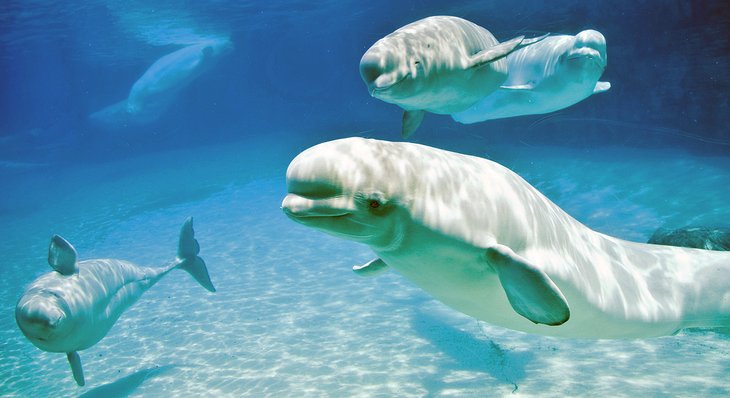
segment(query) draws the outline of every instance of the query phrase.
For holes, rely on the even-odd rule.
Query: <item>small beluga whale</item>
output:
[[[181,229],[177,257],[172,263],[160,268],[141,267],[127,261],[114,259],[96,259],[77,261],[77,254],[72,245],[56,234],[52,237],[49,248],[48,261],[53,271],[39,277],[28,286],[17,304],[15,312],[16,321],[21,331],[32,344],[44,351],[66,353],[75,381],[82,387],[85,383],[79,352],[98,343],[108,332],[125,310],[131,306],[150,288],[173,269],[181,269],[187,272],[202,286],[210,292],[215,292],[203,259],[198,256],[200,248],[194,234],[192,218],[188,218]]]
[[[404,109],[402,124],[402,137],[408,137],[419,127],[426,112],[450,115],[467,109],[497,89],[508,77],[508,66],[505,57],[512,52],[540,41],[548,35],[526,40],[523,35],[501,43],[486,29],[467,20],[451,16],[432,16],[411,23],[400,28],[379,40],[368,49],[360,60],[360,74],[372,96],[386,102],[397,105]]]
[[[211,68],[219,58],[232,50],[233,46],[228,38],[210,38],[187,46],[164,56],[154,62],[132,86],[127,98],[90,115],[91,120],[105,127],[116,128],[148,124],[158,120],[177,98],[180,92],[202,74]]]
[[[488,323],[528,333],[576,338],[639,338],[668,335],[686,327],[730,327],[730,253],[629,242],[593,231],[566,213],[518,175],[493,161],[416,144],[381,141],[361,138],[347,138],[319,144],[300,153],[291,162],[286,173],[287,193],[281,209],[294,221],[329,234],[370,246],[377,258],[352,269],[360,275],[376,274],[390,267],[450,307]]]
[[[585,30],[575,35],[557,35],[548,37],[535,44],[514,51],[506,57],[509,72],[506,80],[499,88],[467,109],[451,115],[455,121],[467,124],[488,120],[535,114],[542,114],[560,110],[575,104],[594,94],[608,91],[611,86],[609,82],[599,81],[607,65],[606,39],[600,32],[593,30]]]

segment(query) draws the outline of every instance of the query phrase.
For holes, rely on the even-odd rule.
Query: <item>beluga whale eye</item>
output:
[[[377,211],[379,214],[387,205],[387,201],[382,193],[376,192],[371,193],[361,194],[359,201],[363,207],[370,211]]]

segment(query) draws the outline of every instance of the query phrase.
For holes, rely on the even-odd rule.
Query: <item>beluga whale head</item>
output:
[[[56,348],[57,341],[64,339],[72,332],[73,323],[67,322],[67,305],[60,293],[50,290],[37,291],[33,296],[25,296],[16,308],[16,321],[21,331],[32,344],[43,350],[52,352],[63,351]]]
[[[367,145],[367,139],[354,138],[319,144],[301,153],[290,163],[286,175],[288,193],[281,204],[283,212],[294,221],[338,237],[366,244],[384,250],[398,246],[403,235],[401,218],[406,217],[402,204],[405,199],[394,184],[374,184],[392,172],[382,160],[384,154],[372,145]]]
[[[15,313],[16,321],[21,331],[33,345],[43,350],[51,352],[62,352],[66,351],[65,343],[76,328],[76,324],[70,317],[72,310],[66,297],[69,292],[64,289],[65,285],[76,277],[78,273],[76,266],[76,252],[72,245],[58,235],[54,235],[51,240],[51,248],[59,248],[59,250],[49,250],[49,262],[58,271],[45,277],[46,282],[42,285],[33,286],[22,296],[17,305]]]
[[[590,75],[592,79],[595,74],[596,80],[604,71],[607,64],[606,39],[600,32],[593,30],[584,30],[577,34],[572,48],[564,54],[564,64],[569,68],[582,75]]]
[[[374,97],[387,102],[399,104],[403,101],[413,102],[414,96],[420,95],[426,84],[426,71],[424,64],[428,57],[412,44],[408,37],[390,40],[382,39],[373,45],[362,57],[360,63],[360,74],[367,87],[370,94]]]

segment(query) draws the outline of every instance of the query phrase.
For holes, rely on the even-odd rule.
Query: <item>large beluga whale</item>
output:
[[[117,128],[132,125],[142,125],[151,123],[159,119],[176,99],[181,91],[202,74],[215,65],[218,59],[232,50],[233,46],[228,38],[214,38],[204,40],[177,50],[160,58],[152,64],[132,86],[127,98],[90,115],[91,120],[107,127]]]
[[[451,114],[465,110],[498,88],[507,79],[508,67],[504,57],[516,50],[540,41],[546,36],[525,40],[523,35],[501,43],[486,29],[467,20],[451,16],[432,16],[411,23],[400,28],[379,40],[368,49],[360,60],[360,73],[372,96],[386,102],[397,105],[404,109],[402,135],[407,138],[418,128],[426,112],[441,114]]]
[[[77,254],[72,245],[56,234],[52,237],[49,248],[48,261],[53,271],[43,275],[30,284],[17,304],[15,312],[16,321],[21,331],[32,344],[44,351],[66,353],[75,381],[82,387],[85,383],[79,352],[94,345],[104,337],[126,309],[133,305],[145,292],[171,271],[178,268],[190,273],[207,291],[215,291],[203,259],[198,256],[200,248],[194,236],[192,218],[188,218],[181,228],[177,256],[173,262],[161,268],[141,267],[127,261],[114,259],[96,259],[77,261]]]
[[[467,124],[488,120],[534,114],[542,114],[560,110],[580,102],[593,94],[605,92],[610,89],[610,82],[598,81],[605,69],[607,63],[606,40],[600,32],[593,30],[585,30],[575,35],[561,35],[551,36],[533,45],[525,47],[511,53],[506,58],[509,74],[502,86],[467,109],[451,115],[454,120]]]
[[[390,267],[436,298],[459,311],[492,324],[529,333],[577,338],[635,338],[669,335],[685,327],[730,327],[730,253],[629,242],[599,233],[578,222],[514,172],[494,162],[412,143],[398,143],[358,138],[349,138],[322,143],[304,151],[292,160],[285,175],[288,192],[281,205],[286,215],[297,222],[338,237],[368,245],[378,257],[352,269],[359,274],[376,274]]]

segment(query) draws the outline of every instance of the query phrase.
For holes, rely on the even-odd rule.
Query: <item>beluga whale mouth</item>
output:
[[[584,47],[583,48],[577,49],[567,57],[568,60],[573,61],[585,61],[592,62],[594,65],[602,70],[604,70],[606,66],[606,62],[604,58],[600,52],[592,48]]]
[[[294,178],[290,178],[287,182],[288,193],[282,203],[281,207],[285,214],[291,218],[295,219],[318,217],[336,217],[345,216],[355,210],[351,202],[335,185],[325,182],[310,181]]]
[[[387,91],[405,80],[409,77],[409,73],[400,77],[385,76],[381,76],[376,82],[369,86],[369,89],[371,96],[376,97],[379,95],[381,95]]]
[[[295,219],[323,217],[341,217],[350,214],[352,210],[345,206],[347,199],[342,197],[315,199],[309,198],[295,194],[288,194],[284,199],[281,207],[285,214],[291,218]]]
[[[360,219],[357,215],[358,209],[352,196],[340,195],[321,198],[314,198],[300,195],[296,193],[290,193],[285,196],[281,206],[284,213],[292,220],[303,225],[321,230],[338,237],[356,241],[366,241],[372,239],[378,228],[366,220]]]

